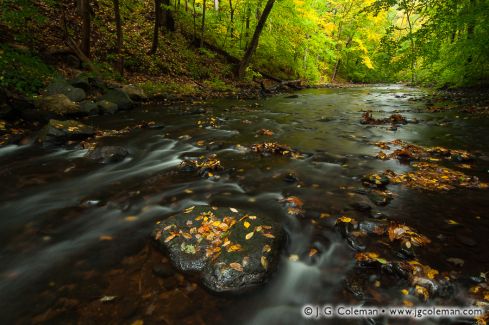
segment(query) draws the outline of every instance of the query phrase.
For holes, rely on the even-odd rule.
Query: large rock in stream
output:
[[[178,270],[184,272],[194,272],[199,274],[204,285],[210,290],[220,293],[238,293],[252,289],[264,283],[277,266],[280,249],[285,238],[284,232],[281,226],[269,218],[244,211],[239,211],[233,208],[213,208],[206,206],[198,206],[189,208],[158,223],[153,232],[152,236],[159,248],[168,253],[173,263]]]
[[[63,144],[71,140],[82,140],[94,135],[95,135],[95,130],[91,127],[76,121],[72,120],[62,121],[51,119],[48,124],[44,126],[40,132],[38,137],[38,141],[44,145],[56,145]]]

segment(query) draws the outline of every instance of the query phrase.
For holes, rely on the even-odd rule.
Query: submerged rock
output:
[[[62,144],[70,140],[81,140],[89,137],[95,135],[95,130],[91,127],[76,121],[72,120],[62,121],[51,119],[47,125],[43,127],[39,134],[37,141],[45,145],[53,145]]]
[[[275,268],[278,262],[279,251],[285,237],[281,226],[265,216],[258,216],[231,208],[212,208],[205,206],[192,207],[157,224],[152,235],[158,247],[162,250],[168,252],[172,262],[179,271],[186,272],[197,272],[207,288],[215,292],[222,292],[237,293],[254,288],[264,283]]]
[[[118,162],[124,160],[129,154],[128,150],[124,147],[120,146],[104,146],[100,147],[96,147],[95,149],[89,151],[85,156],[85,157],[90,159],[99,161],[103,163],[111,163]]]

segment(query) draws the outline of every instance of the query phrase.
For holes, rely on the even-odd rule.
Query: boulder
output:
[[[96,103],[99,109],[101,114],[113,114],[118,111],[118,105],[112,102],[105,100],[101,100]]]
[[[88,126],[76,121],[72,120],[62,121],[51,119],[43,128],[40,132],[38,137],[38,141],[44,145],[56,145],[65,143],[71,140],[82,140],[91,136],[95,135],[95,131],[92,127]]]
[[[84,113],[80,110],[80,106],[69,99],[66,95],[62,94],[43,96],[39,98],[36,104],[41,110],[60,116],[70,115],[74,115]]]
[[[87,101],[82,101],[80,104],[80,111],[89,115],[93,115],[98,114],[99,110],[99,106],[93,101],[85,100]]]
[[[94,149],[89,151],[84,157],[104,163],[111,163],[123,161],[129,154],[128,150],[124,147],[120,146],[103,146],[101,147],[97,147]]]
[[[86,94],[83,89],[74,87],[66,81],[62,79],[56,79],[47,87],[45,91],[47,95],[53,95],[62,94],[68,97],[71,101],[78,102],[82,101],[86,98]]]
[[[113,103],[117,104],[119,110],[129,110],[133,108],[134,107],[134,103],[128,95],[123,91],[119,89],[109,89],[106,94],[99,98],[99,101],[105,100]]]
[[[88,76],[82,74],[73,79],[69,80],[70,85],[76,88],[80,88],[87,92],[90,90],[90,81]]]
[[[143,89],[140,88],[133,85],[125,85],[123,86],[122,86],[121,90],[127,94],[131,100],[138,101],[144,101],[148,99]]]
[[[277,266],[279,256],[279,252],[285,237],[282,227],[267,216],[256,215],[248,211],[241,211],[231,208],[213,208],[206,206],[199,206],[189,208],[158,223],[154,229],[152,236],[158,248],[168,253],[173,264],[180,272],[194,272],[199,275],[204,286],[217,293],[238,293],[258,287],[266,281]]]

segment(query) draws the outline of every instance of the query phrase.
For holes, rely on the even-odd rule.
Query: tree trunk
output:
[[[234,25],[234,12],[235,8],[233,8],[233,5],[232,0],[229,0],[230,12],[230,31],[231,39],[233,39]]]
[[[163,0],[163,4],[165,7],[165,9],[163,11],[164,14],[162,18],[162,25],[164,24],[166,30],[171,32],[175,31],[175,21],[169,8],[170,8],[170,0]]]
[[[82,18],[82,40],[81,49],[86,57],[90,57],[91,30],[91,19],[90,4],[89,0],[80,0],[79,5],[80,14]]]
[[[251,58],[257,47],[261,33],[265,25],[267,19],[273,7],[275,0],[268,0],[261,16],[255,29],[251,42],[248,47],[240,63],[238,70],[238,78],[243,78],[245,74],[247,68],[251,60]]]
[[[122,28],[120,12],[119,0],[113,0],[114,7],[114,11],[116,27],[117,40],[116,47],[116,51],[118,58],[117,68],[122,77],[124,74],[124,59],[122,55],[123,39]]]
[[[214,9],[215,11],[219,11],[219,0],[214,0]]]
[[[195,0],[193,0],[193,6],[192,4],[193,10],[193,43],[194,41],[196,45],[196,40],[197,36],[196,34],[197,30],[196,23],[196,16],[197,16],[195,4]]]
[[[201,35],[200,46],[202,49],[203,45],[205,29],[205,23],[206,5],[206,0],[203,0],[203,13],[202,18],[201,31]]]
[[[159,31],[161,24],[161,0],[155,0],[154,2],[155,6],[155,10],[154,8],[155,14],[154,28],[153,35],[153,40],[152,47],[150,51],[150,54],[155,54],[158,48],[159,38]]]
[[[246,19],[245,25],[246,29],[245,30],[245,48],[247,48],[248,47],[249,37],[250,22],[251,10],[251,6],[248,4],[246,12],[246,16],[245,21]]]

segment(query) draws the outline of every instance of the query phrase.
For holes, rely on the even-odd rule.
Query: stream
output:
[[[397,85],[374,85],[366,87],[335,89],[310,89],[260,100],[215,100],[183,106],[148,106],[111,116],[90,117],[82,122],[102,130],[118,130],[145,122],[154,122],[152,128],[135,128],[127,133],[99,138],[98,143],[126,147],[131,155],[121,162],[104,164],[84,158],[87,151],[78,147],[46,148],[36,145],[0,147],[0,324],[26,324],[35,323],[68,324],[83,323],[130,324],[143,319],[144,324],[179,323],[299,324],[310,322],[302,317],[301,309],[305,304],[320,305],[359,304],[382,305],[402,304],[407,283],[385,280],[381,274],[371,274],[360,282],[362,272],[355,267],[355,251],[334,227],[335,218],[345,215],[359,220],[376,214],[409,226],[431,239],[431,244],[417,250],[418,260],[442,272],[455,272],[454,293],[448,297],[435,297],[429,302],[440,305],[466,301],[471,278],[489,270],[489,195],[487,190],[459,189],[443,192],[412,189],[401,185],[388,186],[395,198],[385,206],[372,205],[372,211],[366,212],[353,207],[357,201],[365,202],[361,177],[367,174],[389,169],[397,173],[409,171],[411,167],[396,160],[380,160],[375,158],[380,149],[372,143],[398,139],[419,145],[466,150],[478,156],[471,169],[464,172],[489,182],[489,119],[473,115],[460,115],[456,112],[430,113],[425,109],[424,90]],[[258,290],[239,296],[216,296],[203,289],[192,275],[175,274],[167,278],[160,278],[154,274],[155,265],[168,263],[168,259],[151,245],[149,237],[155,222],[193,205],[224,206],[255,210],[272,217],[283,225],[288,239],[277,271],[268,283]],[[196,157],[215,153],[225,170],[207,178],[179,172],[177,168],[186,157]],[[254,144],[271,141],[287,145],[304,154],[301,159],[261,155],[245,150]],[[419,122],[392,128],[388,125],[364,125],[359,122],[365,109],[380,117],[396,113]],[[305,216],[289,215],[280,200],[292,195],[304,201]],[[375,324],[353,319],[341,321],[350,324]],[[273,136],[256,134],[261,128],[273,131]],[[452,265],[450,258],[463,259],[463,265]],[[365,281],[378,284],[367,288]],[[321,321],[337,325],[338,320]]]

